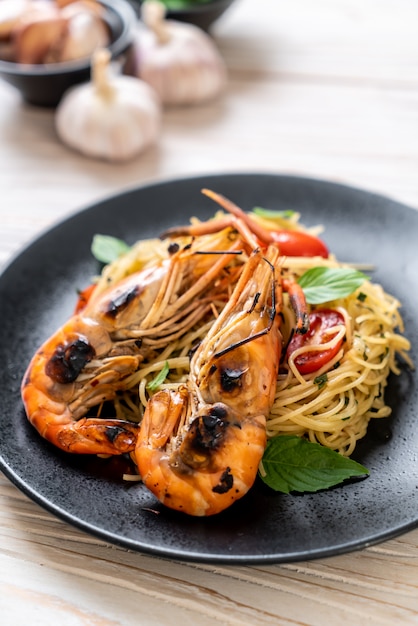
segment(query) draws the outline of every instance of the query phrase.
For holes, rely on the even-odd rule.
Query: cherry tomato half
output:
[[[303,335],[299,334],[295,334],[289,343],[287,350],[287,359],[296,349],[307,346],[318,346],[329,341],[338,331],[332,332],[332,328],[345,323],[344,318],[338,311],[331,309],[319,309],[310,313],[309,318],[310,327],[307,333]],[[298,370],[302,374],[308,374],[317,371],[327,363],[337,354],[341,347],[343,338],[333,348],[322,351],[308,351],[296,357],[294,362]]]
[[[74,312],[75,315],[81,312],[86,306],[96,286],[95,284],[92,284],[79,293],[77,302],[75,307]]]
[[[300,256],[307,257],[320,256],[326,259],[329,255],[329,252],[325,244],[318,238],[308,233],[302,231],[290,230],[284,230],[280,231],[272,231],[271,234],[273,239],[279,246],[280,253],[286,256]]]

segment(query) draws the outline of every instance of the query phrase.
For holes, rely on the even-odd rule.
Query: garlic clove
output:
[[[31,19],[23,20],[17,25],[13,33],[14,44],[15,48],[15,58],[16,62],[21,63],[36,64],[43,63],[47,54],[57,46],[66,33],[67,27],[67,20],[61,16],[55,10],[49,11],[41,11],[38,13],[31,14]]]
[[[164,105],[190,105],[206,101],[220,95],[226,86],[227,76],[225,64],[213,41],[204,31],[193,25],[165,19],[165,9],[161,3],[148,0],[142,6],[143,27],[139,27],[136,43],[138,58],[137,75],[155,89]]]
[[[29,5],[29,0],[2,0],[0,3],[0,40],[9,39],[19,20],[25,13]]]
[[[90,57],[95,49],[106,47],[110,42],[110,36],[109,29],[99,13],[92,11],[85,7],[83,2],[75,2],[62,10],[61,13],[64,18],[68,19],[68,27],[66,35],[58,55],[58,61],[69,61],[83,58]]]
[[[13,62],[14,60],[14,48],[11,42],[7,41],[0,41],[0,59],[4,61]]]
[[[102,8],[101,5],[96,1],[98,0],[55,0],[55,4],[61,9],[70,5],[79,4],[89,5],[91,9],[92,8],[95,7],[99,10],[103,9]]]
[[[67,17],[73,16],[78,13],[89,13],[105,19],[105,7],[95,0],[68,0],[65,4],[60,7],[63,14]],[[55,0],[57,5],[61,4]]]
[[[79,0],[55,0],[55,4],[60,8],[63,8],[78,1]]]
[[[108,74],[109,52],[104,50],[98,50],[93,57],[93,80],[89,83],[74,87],[65,94],[56,111],[56,128],[59,138],[70,147],[90,157],[114,161],[124,161],[132,158],[157,141],[159,135],[161,122],[161,109],[157,96],[150,86],[137,78],[119,75],[110,77]]]
[[[103,5],[95,0],[0,0],[0,41],[3,45],[0,49],[1,58],[6,58],[19,63],[35,64],[77,60],[90,57],[95,49],[108,46],[111,41],[111,34],[106,19],[106,11]]]

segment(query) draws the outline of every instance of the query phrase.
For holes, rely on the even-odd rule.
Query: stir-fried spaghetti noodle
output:
[[[365,435],[370,420],[389,416],[392,410],[385,402],[384,394],[389,373],[399,374],[398,358],[412,365],[407,354],[410,344],[403,334],[403,323],[399,312],[400,303],[379,285],[366,280],[359,289],[345,298],[319,305],[312,308],[332,308],[340,313],[344,322],[335,327],[330,340],[318,347],[302,347],[288,358],[282,359],[273,406],[267,420],[267,437],[286,434],[303,436],[348,456],[353,452],[357,441]],[[189,373],[190,356],[197,345],[205,336],[214,320],[225,305],[225,297],[210,296],[210,304],[192,327],[168,340],[158,341],[158,336],[144,335],[143,342],[150,347],[149,356],[127,382],[127,391],[119,395],[114,402],[116,417],[140,422],[150,396],[153,392],[152,383],[165,368],[166,378],[158,384],[159,389],[176,388],[186,383]],[[169,255],[167,242],[148,240],[138,243],[126,254],[105,268],[97,283],[98,292],[133,272],[160,262]],[[329,349],[341,344],[338,353],[318,370],[307,374],[301,374],[294,363],[297,355],[307,351]],[[310,267],[321,265],[335,267],[342,265],[332,255],[329,259],[317,258],[287,257],[284,263],[283,274],[297,278]],[[289,304],[288,297],[284,294],[281,314],[284,351],[294,326],[294,314]],[[227,273],[223,275],[231,291],[238,277],[244,258],[233,261]],[[287,228],[301,228],[294,217],[284,221]],[[278,227],[263,219],[263,226]]]
[[[370,419],[390,416],[391,408],[385,404],[384,393],[390,372],[398,374],[397,356],[401,357],[408,362],[409,341],[402,335],[403,323],[399,311],[400,303],[393,297],[385,293],[381,286],[366,281],[359,290],[342,300],[331,303],[343,316],[346,322],[328,343],[322,345],[321,349],[331,348],[344,337],[343,346],[334,358],[318,371],[302,376],[295,367],[293,356],[285,363],[279,376],[274,404],[267,425],[269,437],[281,434],[291,434],[302,435],[348,456],[353,452],[357,441],[364,436]],[[291,317],[290,309],[284,307],[284,316]],[[310,348],[300,348],[301,352]]]

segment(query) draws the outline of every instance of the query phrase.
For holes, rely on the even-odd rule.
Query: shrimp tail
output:
[[[54,445],[67,452],[76,452],[79,454],[94,454],[113,455],[129,453],[133,451],[135,447],[138,429],[137,425],[122,420],[112,419],[107,420],[99,418],[83,418],[76,422],[71,422],[65,425],[61,425],[55,429],[53,427],[49,429],[49,437]]]
[[[22,389],[22,398],[28,413],[28,418],[33,427],[47,440],[65,452],[84,454],[118,455],[131,452],[135,447],[138,425],[124,420],[109,418],[109,419],[94,417],[76,419],[66,403],[59,400],[37,388],[31,379],[31,369],[28,374]]]

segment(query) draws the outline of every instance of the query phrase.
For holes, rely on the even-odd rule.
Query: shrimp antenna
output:
[[[243,254],[243,250],[214,250],[212,251],[198,250],[193,252],[193,254],[198,255],[223,255],[227,254],[238,255],[238,256]]]
[[[264,257],[262,258],[270,267],[272,273],[271,288],[271,303],[269,319],[267,326],[262,330],[239,341],[234,343],[222,350],[214,354],[214,358],[218,358],[231,351],[256,339],[269,333],[271,329],[277,312],[276,305],[275,278],[275,267],[269,260]],[[254,309],[260,297],[260,292],[257,292],[254,297],[252,305],[248,313],[251,313]]]
[[[252,238],[249,234],[250,232],[261,241],[267,244],[274,243],[274,240],[270,232],[258,224],[246,213],[232,201],[220,194],[209,189],[205,188],[201,189],[201,193],[211,199],[236,218],[234,221],[236,228],[241,231],[241,234],[250,242]]]

